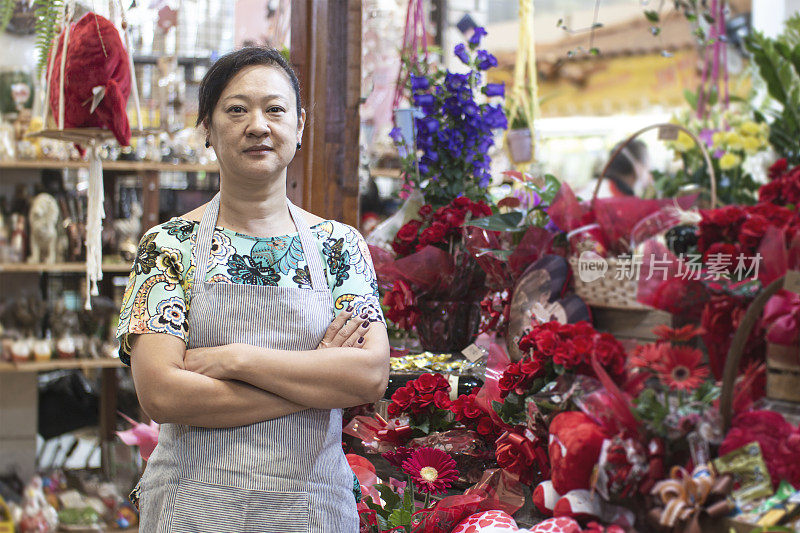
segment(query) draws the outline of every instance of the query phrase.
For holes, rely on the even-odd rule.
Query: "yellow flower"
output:
[[[725,143],[730,150],[742,150],[744,146],[744,141],[741,135],[735,131],[731,131],[726,133],[725,138]]]
[[[715,146],[721,146],[725,141],[725,132],[721,131],[716,131],[712,136],[712,144]]]
[[[741,158],[733,153],[727,152],[719,159],[719,165],[722,170],[729,170],[739,165],[741,161]]]
[[[743,140],[744,148],[745,152],[749,155],[755,154],[762,146],[759,137],[747,136]]]
[[[758,134],[761,130],[758,124],[753,121],[745,121],[740,127],[740,131],[745,135],[754,136]]]
[[[680,131],[677,138],[674,143],[674,149],[679,152],[685,152],[690,150],[694,148],[695,144],[693,140],[689,135],[682,131]]]

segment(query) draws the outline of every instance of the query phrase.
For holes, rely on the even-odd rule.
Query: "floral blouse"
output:
[[[189,298],[195,265],[194,249],[199,223],[181,218],[174,218],[149,230],[141,240],[123,299],[117,335],[120,340],[120,359],[130,365],[129,334],[167,333],[181,338],[188,343],[188,314],[190,310]],[[268,238],[259,238],[216,227],[212,237],[211,256],[206,281],[214,283],[232,283],[304,288],[311,289],[310,275],[298,233]],[[337,221],[327,220],[310,227],[323,261],[326,276],[337,311],[352,303],[357,314],[368,313],[372,321],[383,321],[375,272],[364,238],[353,228]]]

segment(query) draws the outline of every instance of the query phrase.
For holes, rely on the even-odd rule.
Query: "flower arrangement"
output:
[[[624,377],[626,356],[624,348],[611,334],[599,333],[586,321],[575,324],[561,324],[557,322],[548,322],[535,327],[519,340],[519,347],[525,357],[508,365],[498,383],[500,395],[504,402],[493,402],[494,409],[506,423],[512,426],[524,424],[526,413],[524,407],[528,397],[538,392],[564,374],[580,374],[594,377],[593,359],[614,378],[620,380]]]
[[[434,210],[432,204],[425,204],[419,210],[418,214],[421,219],[412,219],[400,228],[391,245],[398,258],[405,257],[429,245],[435,246],[446,251],[452,251],[454,244],[462,238],[463,228],[472,219],[491,216],[492,212],[491,208],[482,200],[475,202],[464,196],[459,196],[446,205]]]
[[[433,432],[449,429],[455,424],[448,417],[451,402],[449,394],[451,388],[448,381],[439,373],[426,373],[393,392],[391,399],[392,403],[388,407],[388,415],[393,418],[405,415],[409,416],[410,426],[415,430],[416,436],[429,434]]]
[[[692,324],[679,329],[659,326],[653,330],[657,337],[657,342],[637,347],[630,360],[632,366],[646,381],[645,386],[634,400],[635,410],[638,419],[644,422],[650,432],[661,437],[668,437],[676,442],[684,442],[687,434],[698,429],[701,423],[711,424],[706,418],[712,407],[712,402],[718,398],[720,390],[710,378],[709,367],[703,363],[703,352],[690,343],[703,332]]]
[[[751,119],[754,111],[742,103],[721,112],[713,106],[707,117],[698,119],[695,112],[698,95],[688,92],[686,97],[693,109],[676,120],[695,134],[709,152],[717,179],[716,190],[719,201],[724,204],[754,204],[757,198],[756,194],[759,184],[755,176],[750,173],[744,163],[749,158],[765,154],[769,147],[769,126],[763,121],[757,122]],[[675,196],[687,186],[699,185],[710,191],[709,177],[701,150],[686,132],[680,132],[676,140],[668,144],[682,164],[682,168],[674,175],[668,174],[656,175],[655,186],[663,196]]]
[[[378,532],[391,531],[410,531],[415,516],[430,509],[430,495],[446,493],[458,478],[456,463],[448,453],[434,448],[420,448],[413,450],[401,447],[395,452],[384,453],[383,457],[406,475],[407,479],[405,483],[392,479],[386,484],[382,483],[374,485],[384,503],[366,500],[365,505],[371,512],[362,512],[362,532],[366,521],[367,527],[374,526],[369,530]],[[420,509],[417,505],[417,496],[416,492],[424,495],[424,502]],[[365,514],[372,517],[372,524]]]
[[[455,420],[468,429],[474,431],[488,444],[493,445],[506,428],[498,423],[485,411],[480,406],[477,399],[480,387],[475,387],[470,393],[461,395],[455,400],[451,402],[449,409],[455,416]]]
[[[508,127],[501,101],[497,103],[480,102],[476,97],[479,91],[487,98],[503,99],[504,95],[504,84],[482,84],[482,73],[498,64],[496,58],[485,50],[478,48],[486,31],[478,26],[466,46],[463,42],[455,47],[454,53],[470,70],[465,73],[455,73],[445,69],[429,67],[427,72],[412,72],[410,82],[413,103],[419,111],[415,119],[413,140],[399,128],[394,128],[390,134],[399,150],[406,183],[422,191],[427,202],[437,207],[446,204],[460,194],[477,201],[486,198],[486,188],[491,182],[489,149],[494,145],[493,132]]]
[[[387,318],[403,329],[410,330],[420,323],[417,329],[424,348],[434,351],[443,352],[463,349],[474,337],[480,317],[478,303],[485,293],[485,276],[475,259],[466,249],[464,243],[465,226],[473,219],[491,215],[491,208],[482,200],[474,201],[465,196],[459,196],[435,210],[432,204],[424,204],[417,213],[419,218],[412,219],[402,226],[391,243],[395,256],[389,258],[387,252],[375,248],[371,249],[379,279],[386,287],[383,300]],[[438,317],[451,318],[444,328],[436,329],[432,321]],[[448,335],[442,335],[442,330],[448,330]],[[448,308],[441,313],[442,304]]]

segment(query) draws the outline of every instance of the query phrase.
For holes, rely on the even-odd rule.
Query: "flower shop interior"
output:
[[[333,315],[353,306],[355,295],[337,298],[337,287],[364,279],[388,333],[390,370],[384,397],[375,403],[341,406],[342,457],[353,472],[359,533],[594,532],[800,532],[800,0],[149,0],[0,0],[0,532],[156,531],[140,524],[139,483],[164,430],[140,405],[122,334],[187,329],[187,307],[147,304],[149,294],[133,282],[144,272],[173,291],[191,267],[175,260],[177,251],[154,243],[151,227],[163,227],[176,242],[196,243],[180,217],[215,197],[222,167],[202,125],[202,81],[217,59],[244,47],[273,47],[296,72],[306,118],[298,149],[286,171],[286,194],[293,203],[325,220],[346,223],[357,237],[326,240],[320,248],[326,273],[335,277]],[[227,263],[226,283],[259,283],[297,266],[297,248],[269,244],[267,255]],[[212,531],[256,531],[218,522]],[[302,531],[350,533],[322,524]],[[104,73],[79,89],[85,71]]]

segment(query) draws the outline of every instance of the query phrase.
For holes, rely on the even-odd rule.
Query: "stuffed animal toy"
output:
[[[67,43],[66,62],[64,69],[64,128],[99,127],[111,130],[119,143],[124,146],[129,145],[131,132],[126,111],[127,100],[131,91],[131,76],[128,53],[121,40],[117,28],[107,19],[90,11],[71,27]],[[61,65],[65,36],[63,31],[52,56],[52,70],[48,65],[50,98],[50,105],[54,117],[58,122],[60,93]]]
[[[28,261],[32,263],[57,263],[57,257],[56,249],[58,233],[59,206],[54,197],[46,193],[40,193],[32,200],[29,216],[30,238],[30,254]]]
[[[582,412],[563,412],[554,417],[549,428],[550,435],[549,452],[552,473],[551,480],[540,483],[534,491],[533,500],[537,508],[546,515],[565,516],[596,517],[599,512],[599,499],[590,493],[591,477],[605,438],[609,437],[603,428]]]

